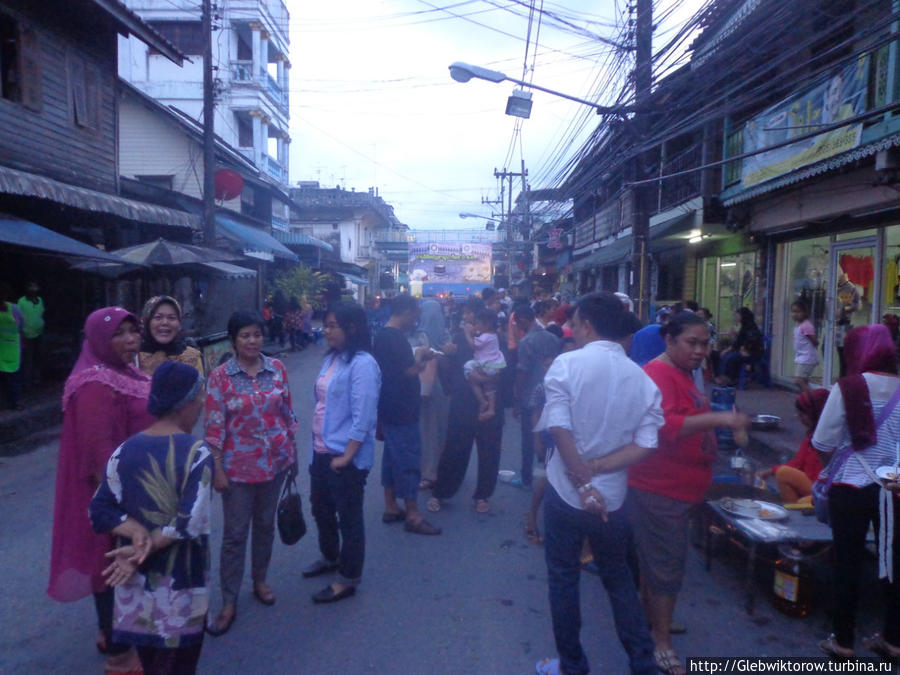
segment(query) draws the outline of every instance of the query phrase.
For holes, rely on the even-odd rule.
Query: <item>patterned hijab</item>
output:
[[[80,355],[65,384],[63,396],[63,410],[65,410],[70,399],[84,384],[96,381],[107,385],[118,392],[130,396],[147,398],[150,387],[150,379],[131,364],[124,364],[114,350],[111,340],[119,326],[126,320],[133,321],[137,326],[137,319],[133,314],[122,308],[113,306],[99,309],[90,314],[86,320],[84,329],[85,337]]]
[[[173,306],[180,322],[182,318],[182,309],[175,298],[165,295],[151,297],[146,303],[142,311],[141,322],[141,351],[151,353],[161,351],[165,353],[167,357],[176,356],[184,352],[187,346],[185,341],[179,334],[168,344],[159,343],[153,337],[150,331],[150,320],[162,304],[169,304]]]

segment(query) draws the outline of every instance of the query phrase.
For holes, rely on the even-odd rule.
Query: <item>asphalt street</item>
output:
[[[246,576],[235,625],[227,635],[204,641],[200,673],[531,673],[537,660],[555,653],[549,613],[543,549],[529,544],[522,533],[531,494],[499,483],[489,515],[476,515],[471,498],[475,479],[474,460],[461,492],[438,514],[427,516],[445,529],[441,536],[427,537],[405,533],[401,524],[382,524],[383,498],[378,477],[380,444],[366,490],[366,561],[362,584],[356,597],[333,605],[313,606],[309,595],[325,586],[329,578],[302,579],[299,570],[318,556],[315,527],[308,508],[308,474],[299,474],[309,534],[293,548],[276,541],[269,580],[278,597],[275,606],[265,608],[254,599]],[[91,599],[60,605],[46,597],[57,446],[56,441],[22,456],[0,459],[0,575],[3,600],[0,604],[0,673],[100,673],[103,661],[92,645],[97,626]],[[711,572],[705,571],[698,551],[691,550],[685,586],[675,615],[687,626],[687,633],[674,638],[680,656],[817,656],[816,642],[827,634],[821,610],[804,619],[786,617],[771,606],[765,577],[759,580],[757,611],[750,617],[742,608],[743,559],[737,554],[715,561]],[[595,673],[627,673],[626,659],[617,639],[602,583],[596,575],[582,574],[583,640]],[[290,374],[302,439],[309,438],[314,382],[325,348],[321,345],[283,357]],[[221,501],[216,495],[213,505],[212,611],[219,610],[218,557],[221,537]],[[502,468],[518,468],[519,426],[510,418],[504,433]]]

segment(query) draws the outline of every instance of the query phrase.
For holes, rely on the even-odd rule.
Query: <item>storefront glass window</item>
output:
[[[826,290],[829,278],[828,271],[830,255],[830,237],[825,236],[811,239],[786,243],[783,249],[786,262],[786,286],[787,296],[784,303],[774,303],[775,312],[778,316],[775,325],[776,331],[780,331],[783,335],[773,335],[773,349],[781,345],[780,375],[786,378],[793,378],[794,368],[793,330],[795,325],[790,315],[791,303],[801,299],[809,309],[809,319],[813,324],[821,341],[825,328]],[[821,384],[822,366],[821,361],[810,379],[815,384]]]
[[[736,331],[734,316],[734,312],[743,306],[753,309],[756,298],[756,280],[755,273],[756,253],[752,251],[727,256],[704,258],[700,263],[700,305],[710,309],[719,334],[726,335]]]

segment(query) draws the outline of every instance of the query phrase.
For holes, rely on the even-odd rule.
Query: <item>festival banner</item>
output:
[[[490,284],[492,271],[492,247],[490,243],[459,242],[409,242],[409,273],[411,292],[415,295],[435,295],[441,292],[451,291],[457,294],[468,294],[473,293]]]
[[[817,84],[772,106],[746,123],[743,132],[743,152],[748,153],[810,133],[820,125],[829,125],[861,114],[866,111],[869,70],[869,56],[863,54],[855,61],[831,73]],[[742,187],[747,188],[854,148],[860,143],[862,123],[849,125],[743,159],[742,164]]]

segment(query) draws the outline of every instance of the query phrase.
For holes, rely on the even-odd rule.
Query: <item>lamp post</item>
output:
[[[449,66],[451,78],[458,82],[465,83],[474,78],[497,83],[508,81],[530,89],[534,89],[573,101],[594,108],[597,114],[619,114],[636,111],[634,106],[605,106],[551,89],[513,78],[501,72],[457,61]],[[514,90],[513,95],[507,105],[507,114],[522,117],[529,117],[531,108],[530,93],[520,90]]]

